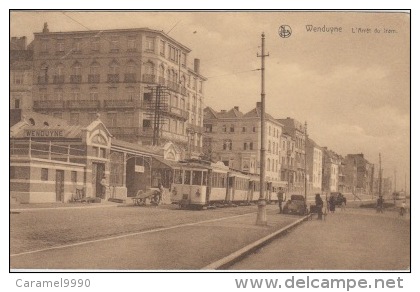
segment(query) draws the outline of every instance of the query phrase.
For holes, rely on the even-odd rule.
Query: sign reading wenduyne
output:
[[[92,270],[196,270],[200,269],[265,270],[340,270],[409,271],[410,263],[410,13],[403,11],[220,11],[102,11],[16,10],[10,12],[10,111],[21,111],[10,129],[10,265],[11,269]],[[177,280],[164,282],[188,284]],[[254,253],[261,243],[266,245]]]

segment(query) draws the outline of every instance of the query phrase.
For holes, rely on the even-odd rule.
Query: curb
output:
[[[253,251],[264,245],[278,236],[284,233],[288,230],[296,226],[309,218],[312,215],[310,214],[290,224],[285,227],[270,234],[242,248],[221,259],[214,262],[200,269],[203,270],[216,270],[226,268]]]

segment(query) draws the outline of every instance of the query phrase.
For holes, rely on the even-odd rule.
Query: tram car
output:
[[[171,202],[177,204],[182,208],[187,206],[194,207],[203,207],[207,206],[211,203],[226,202],[228,193],[227,189],[229,168],[221,162],[215,163],[206,163],[194,161],[189,162],[181,162],[176,166],[174,168],[173,182],[170,190]]]

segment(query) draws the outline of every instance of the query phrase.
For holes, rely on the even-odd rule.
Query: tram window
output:
[[[204,172],[200,171],[193,171],[192,174],[192,185],[201,185],[202,173]]]
[[[174,173],[174,183],[178,184],[182,184],[182,171],[177,169],[176,169]]]
[[[186,185],[190,185],[191,183],[191,172],[190,170],[186,170],[184,173],[184,184]]]
[[[207,172],[203,172],[203,185],[207,185]]]
[[[221,175],[222,176],[221,179],[221,186],[219,187],[224,187],[222,188],[226,187],[225,179],[225,175],[224,177],[222,173]]]

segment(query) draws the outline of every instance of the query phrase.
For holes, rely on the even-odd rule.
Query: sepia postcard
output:
[[[314,10],[226,11],[215,10],[179,11],[11,10],[9,49],[10,80],[9,93],[9,173],[10,231],[9,272],[133,272],[269,272],[312,271],[331,272],[411,272],[410,63],[411,16],[408,10],[318,11]],[[234,288],[258,285],[292,288],[337,288],[329,280],[315,282],[306,279],[289,278],[278,283],[256,283],[237,278]],[[79,279],[62,278],[50,283],[19,277],[14,282],[15,287],[88,287],[92,284],[80,274]],[[401,288],[403,283],[396,276],[387,280],[353,284],[360,288]]]

